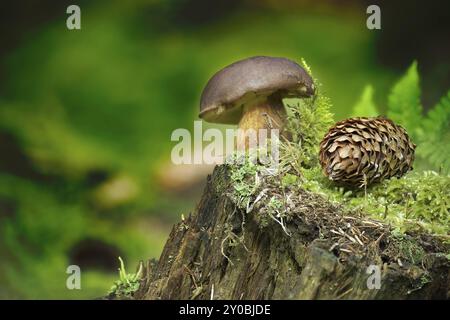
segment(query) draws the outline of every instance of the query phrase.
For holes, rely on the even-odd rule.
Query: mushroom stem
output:
[[[286,114],[281,98],[277,96],[271,96],[262,100],[254,101],[245,105],[243,115],[239,123],[239,130],[237,138],[237,144],[238,150],[247,150],[257,146],[261,146],[264,145],[266,139],[271,136],[271,129],[277,129],[281,132],[285,124]],[[266,134],[263,134],[259,129],[266,129]]]

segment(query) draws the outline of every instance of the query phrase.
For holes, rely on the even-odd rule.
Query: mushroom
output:
[[[285,58],[262,56],[256,56],[235,62],[219,71],[209,80],[202,93],[201,97],[199,117],[208,122],[226,124],[238,124],[240,129],[238,135],[238,147],[247,148],[246,132],[250,129],[256,130],[263,129],[283,129],[286,117],[286,113],[281,99],[288,97],[309,97],[314,95],[315,89],[311,76],[297,63]]]

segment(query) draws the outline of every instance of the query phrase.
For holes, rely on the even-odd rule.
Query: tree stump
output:
[[[292,218],[286,221],[285,228],[275,221],[263,224],[258,216],[267,206],[267,196],[248,210],[240,209],[229,195],[232,185],[229,166],[217,166],[208,180],[204,193],[195,211],[184,220],[174,226],[159,261],[151,260],[144,264],[144,275],[139,289],[134,295],[134,299],[448,299],[450,286],[449,261],[444,253],[449,251],[448,244],[427,234],[409,234],[400,239],[394,234],[389,226],[361,215],[351,215],[342,208],[315,194],[302,190],[297,190],[286,197],[293,203],[288,203]],[[379,287],[372,281],[378,270],[380,277]]]

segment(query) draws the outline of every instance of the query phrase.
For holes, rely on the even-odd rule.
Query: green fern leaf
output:
[[[361,96],[359,100],[353,108],[353,111],[352,116],[357,117],[362,117],[360,116],[369,117],[374,117],[379,115],[377,109],[373,100],[374,88],[370,85],[366,85]]]
[[[421,125],[422,113],[422,106],[420,100],[420,94],[419,77],[417,67],[417,63],[413,61],[413,63],[405,74],[394,86],[391,93],[388,98],[388,117],[395,122],[404,126],[413,139],[417,138],[418,133],[417,133]]]
[[[435,170],[441,170],[445,173],[450,173],[450,91],[445,95],[434,108],[429,111],[426,117],[423,121],[422,129],[419,133],[419,143],[417,149],[417,155],[433,166]]]

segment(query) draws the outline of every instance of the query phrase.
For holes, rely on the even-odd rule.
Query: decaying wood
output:
[[[307,197],[317,197],[306,193],[297,197],[299,201],[294,209],[301,212],[286,223],[287,231],[275,222],[262,228],[255,216],[264,206],[264,199],[258,202],[259,206],[249,213],[241,211],[228,195],[231,184],[227,167],[221,166],[210,176],[202,198],[195,211],[184,220],[174,226],[159,261],[148,261],[140,288],[133,297],[137,299],[446,299],[449,295],[449,260],[440,252],[447,249],[443,243],[429,237],[417,235],[417,241],[425,254],[421,262],[411,262],[394,252],[389,228],[378,222],[356,216],[350,216],[322,199],[323,207]],[[368,289],[367,280],[370,275],[366,273],[368,265],[376,265],[381,268],[381,289]]]

